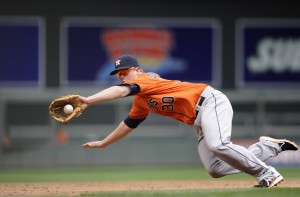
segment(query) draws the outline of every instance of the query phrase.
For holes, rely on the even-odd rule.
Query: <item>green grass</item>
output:
[[[10,170],[0,170],[0,182],[43,182],[60,181],[64,182],[73,181],[116,181],[139,180],[171,180],[194,179],[206,179],[210,176],[202,168],[198,167],[196,168],[121,168],[97,168],[83,169],[79,168],[53,169],[32,169]]]
[[[202,167],[167,167],[157,168],[153,167],[154,168],[91,168],[85,169],[81,168],[51,169],[4,169],[0,170],[0,183],[37,182],[77,182],[84,181],[88,182],[93,181],[128,181],[151,180],[191,180],[195,179],[200,180],[214,181]],[[132,191],[94,192],[86,192],[81,194],[81,196],[88,197],[153,197],[197,197],[201,196],[218,197],[281,197],[285,196],[292,197],[298,197],[300,193],[300,188],[283,188],[261,189],[256,188],[242,189],[235,189],[225,188],[225,189],[177,190],[154,190]],[[278,168],[279,172],[287,179],[300,179],[300,168],[282,169]],[[228,176],[221,178],[224,180],[253,180],[253,177],[246,174],[237,174],[235,175]]]
[[[81,181],[123,181],[132,180],[130,181],[139,180],[183,180],[202,179],[213,180],[203,168],[199,167],[173,167],[169,168],[165,167],[161,168],[156,168],[151,168],[94,168],[84,169],[80,168],[52,169],[14,169],[0,170],[0,183],[29,182],[68,182],[72,181],[76,182]],[[300,172],[300,168],[282,169],[278,169],[285,178],[293,179],[298,179]],[[252,179],[254,178],[246,174],[238,174],[234,175],[228,176],[222,178],[222,179],[233,180]]]
[[[300,188],[274,188],[270,189],[216,189],[210,190],[212,189],[198,190],[175,190],[153,191],[137,191],[115,192],[106,192],[88,193],[82,194],[82,196],[89,197],[119,197],[123,196],[128,197],[199,197],[203,196],[216,197],[281,197],[285,196],[292,197],[298,197],[300,193]]]

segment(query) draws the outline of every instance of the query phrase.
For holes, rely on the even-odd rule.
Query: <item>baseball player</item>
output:
[[[280,152],[290,150],[298,150],[298,145],[291,141],[284,139],[276,139],[269,137],[260,137],[259,141],[251,146],[247,149],[231,142],[231,135],[233,111],[231,104],[227,97],[221,92],[206,84],[200,83],[194,83],[163,79],[158,74],[152,73],[145,73],[140,67],[136,58],[130,55],[123,55],[116,60],[115,64],[115,68],[109,75],[115,75],[120,79],[121,84],[108,88],[88,97],[79,97],[83,104],[81,108],[85,109],[90,106],[97,103],[108,101],[129,96],[134,96],[132,107],[127,118],[118,125],[116,129],[103,140],[89,142],[82,145],[83,148],[103,148],[125,137],[131,132],[153,112],[161,115],[170,117],[187,124],[195,126],[198,136],[198,149],[199,155],[204,166],[212,177],[217,178],[227,175],[244,172],[256,178],[259,184],[258,187],[274,187],[284,179],[276,169],[264,163],[264,161],[271,157],[277,156]]]

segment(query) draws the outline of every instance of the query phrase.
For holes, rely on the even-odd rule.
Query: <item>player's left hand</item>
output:
[[[80,95],[79,94],[78,99],[81,101],[82,105],[81,103],[81,107],[84,111],[87,107],[89,107],[90,104],[87,98]]]
[[[82,103],[80,99],[80,95],[75,94],[71,94],[69,95],[65,95],[59,98],[55,99],[50,103],[49,108],[49,115],[54,119],[59,122],[63,123],[67,123],[73,119],[79,116],[83,112],[84,108],[82,107]],[[67,114],[67,113],[64,112],[64,107],[69,104],[72,105],[73,109],[74,108],[72,112]]]

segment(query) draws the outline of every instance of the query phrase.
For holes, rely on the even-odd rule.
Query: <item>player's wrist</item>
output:
[[[107,140],[103,139],[105,140],[99,141],[100,142],[100,146],[104,148],[108,146],[110,144]]]

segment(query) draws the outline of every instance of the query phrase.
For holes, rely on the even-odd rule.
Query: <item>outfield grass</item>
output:
[[[156,168],[151,168],[92,168],[84,169],[80,168],[52,169],[14,169],[0,170],[0,183],[30,182],[66,182],[89,181],[124,181],[131,180],[129,181],[148,180],[181,180],[202,179],[213,180],[203,168],[199,167],[186,167]],[[300,168],[280,169],[279,167],[278,170],[285,178],[294,179],[300,179]],[[227,180],[239,180],[252,179],[254,178],[246,174],[238,174],[234,175],[228,176],[221,178]]]

